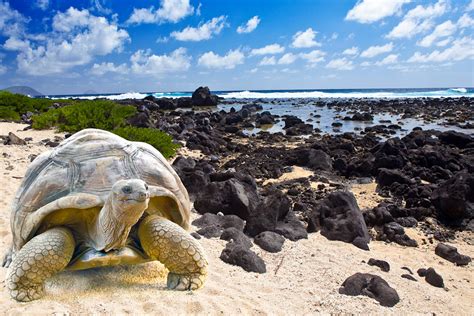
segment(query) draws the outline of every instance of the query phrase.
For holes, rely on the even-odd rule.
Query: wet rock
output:
[[[11,132],[10,131],[4,142],[4,145],[26,145],[26,141],[22,139],[13,133]]]
[[[460,254],[457,249],[457,248],[446,244],[440,243],[439,243],[435,249],[435,254],[459,266],[463,266],[469,264],[470,261],[471,263],[471,259],[469,256]]]
[[[234,243],[228,243],[225,248],[220,255],[220,259],[225,262],[229,264],[238,266],[242,267],[245,271],[249,272],[266,273],[266,266],[264,261],[255,253],[244,246],[240,244]]]
[[[138,113],[128,119],[127,118],[127,123],[135,127],[145,128],[149,127],[153,126],[152,125],[147,114],[144,112],[138,112]]]
[[[353,194],[349,192],[342,191],[338,191],[330,194],[325,198],[319,202],[309,215],[309,223],[308,228],[309,232],[317,231],[320,227],[322,235],[331,240],[339,240],[349,243],[353,243],[356,238],[359,238],[358,245],[361,246],[361,241],[365,241],[365,245],[361,248],[367,250],[370,239],[364,219]]]
[[[356,113],[352,116],[351,120],[356,121],[371,121],[373,120],[373,116],[369,113]]]
[[[284,118],[285,126],[284,124],[284,129],[287,129],[292,127],[298,124],[304,124],[304,122],[299,118],[295,116],[293,116],[289,115],[291,116],[287,116]]]
[[[345,280],[338,292],[341,294],[353,296],[364,295],[377,300],[382,306],[391,307],[395,306],[400,300],[397,292],[384,280],[380,277],[375,275],[362,273],[356,273]]]
[[[381,260],[370,258],[368,262],[368,265],[372,266],[376,266],[380,268],[381,270],[385,272],[389,272],[390,271],[390,267],[389,263],[383,260]]]
[[[285,238],[278,234],[270,231],[266,231],[259,234],[254,238],[254,242],[263,249],[269,252],[275,253],[281,251],[283,245],[285,240]]]

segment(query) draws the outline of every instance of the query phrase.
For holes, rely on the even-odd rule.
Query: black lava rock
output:
[[[192,95],[192,99],[193,105],[198,106],[216,106],[218,103],[218,98],[216,95],[212,95],[208,87],[199,87],[194,91]]]
[[[356,273],[345,280],[339,290],[340,294],[355,296],[360,295],[368,296],[378,301],[383,306],[392,307],[398,303],[400,299],[396,290],[389,286],[387,282],[380,277],[375,275],[362,273]]]
[[[417,281],[412,275],[408,274],[402,274],[401,277],[409,280],[417,282]]]
[[[241,245],[246,248],[248,249],[252,247],[252,243],[250,239],[240,230],[239,230],[234,227],[230,227],[225,229],[222,233],[220,237],[220,239],[229,241],[230,242]]]
[[[389,263],[383,260],[381,260],[370,258],[368,262],[368,265],[374,266],[378,266],[381,270],[385,272],[389,272],[390,271],[390,267]]]
[[[435,254],[449,261],[454,263],[459,266],[463,266],[468,264],[471,260],[470,256],[460,254],[456,248],[447,244],[439,243],[435,249]]]
[[[254,238],[254,242],[263,249],[269,252],[275,253],[281,251],[283,245],[285,240],[285,238],[274,232],[266,231],[259,234]]]
[[[225,248],[220,255],[220,259],[225,262],[229,264],[238,266],[242,267],[245,271],[249,272],[266,273],[266,266],[264,261],[255,253],[244,246],[240,244],[236,243],[228,243]]]
[[[320,227],[322,235],[331,240],[339,240],[349,243],[353,243],[356,238],[358,238],[358,246],[362,245],[362,249],[367,250],[370,239],[366,225],[353,193],[342,191],[337,191],[330,194],[325,198],[319,202],[310,214],[308,229],[309,232],[317,231]]]
[[[433,286],[441,288],[445,287],[444,286],[444,282],[442,276],[437,273],[433,268],[428,268],[426,271],[425,279],[427,283],[428,283]]]

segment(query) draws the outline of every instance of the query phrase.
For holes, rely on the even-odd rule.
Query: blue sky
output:
[[[270,89],[372,88],[393,87],[474,87],[474,0],[225,0],[139,0],[133,1],[115,0],[0,0],[0,87],[15,85],[28,85],[46,94],[82,93],[90,89],[100,92],[165,91],[189,91],[201,85],[207,85],[213,90]]]

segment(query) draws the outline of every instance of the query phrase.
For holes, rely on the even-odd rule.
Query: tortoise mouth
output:
[[[122,201],[125,202],[145,202],[148,198],[149,200],[149,196],[148,195],[144,197],[132,198],[123,199]]]

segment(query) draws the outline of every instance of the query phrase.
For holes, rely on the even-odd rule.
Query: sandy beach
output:
[[[7,269],[0,267],[0,296],[1,314],[13,315],[28,314],[187,314],[219,314],[270,315],[332,313],[378,314],[432,314],[473,315],[474,303],[473,263],[460,268],[434,254],[436,243],[423,243],[424,235],[417,229],[407,229],[407,234],[420,242],[417,248],[402,247],[394,243],[389,244],[378,241],[370,241],[370,251],[364,251],[346,243],[328,240],[318,233],[309,234],[308,239],[293,242],[286,240],[282,251],[275,254],[267,252],[254,245],[251,249],[263,258],[267,266],[267,272],[263,274],[249,273],[239,267],[226,264],[218,258],[226,242],[215,238],[200,240],[208,256],[209,262],[209,275],[205,288],[192,292],[175,292],[166,289],[166,271],[160,263],[151,263],[128,267],[114,267],[91,270],[61,273],[48,281],[46,285],[46,297],[30,303],[18,303],[10,298],[4,282]],[[44,139],[63,135],[50,130],[43,131],[21,130],[28,125],[12,123],[0,123],[0,135],[7,135],[10,131],[22,138],[32,137],[32,141],[22,146],[0,144],[0,184],[0,254],[5,253],[11,241],[9,206],[30,161],[29,156],[51,149],[38,143]],[[344,279],[357,272],[371,273],[382,277],[399,293],[400,301],[394,308],[381,307],[377,301],[364,296],[345,296],[337,292]],[[416,269],[432,267],[444,277],[445,289],[431,286],[416,274]],[[353,187],[361,207],[373,207],[373,199],[378,199],[371,185]],[[473,236],[466,238],[457,238],[455,243],[450,243],[465,255],[474,256]],[[390,272],[383,272],[377,267],[366,265],[369,258],[386,260],[391,266]],[[413,271],[416,282],[401,278],[402,274],[407,273],[403,266]]]

